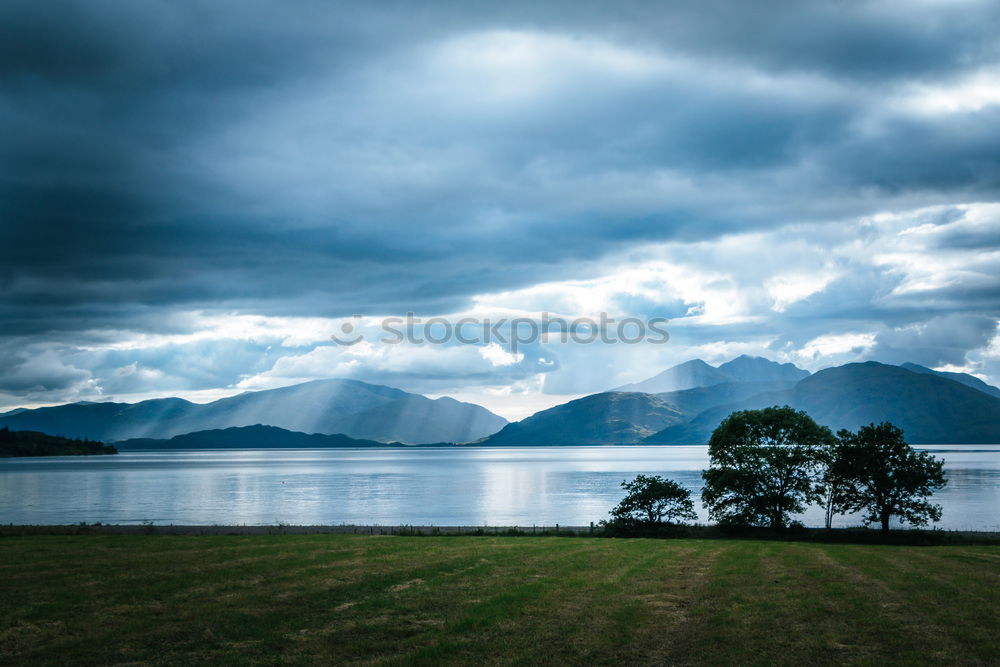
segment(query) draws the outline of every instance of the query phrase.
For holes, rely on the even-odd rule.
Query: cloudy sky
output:
[[[39,2],[11,0],[0,9],[0,408],[82,400],[127,400],[175,394],[198,400],[321,377],[349,377],[480,402],[509,417],[650,375],[694,356],[716,363],[747,352],[816,369],[855,360],[910,361],[1000,381],[1000,7],[997,2],[744,2],[492,3]],[[514,351],[499,344],[386,345],[377,336],[380,319],[410,312],[422,317],[610,317],[670,318],[668,344],[530,343]],[[347,322],[366,339],[347,347],[329,339]]]

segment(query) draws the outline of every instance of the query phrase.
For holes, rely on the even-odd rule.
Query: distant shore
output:
[[[115,447],[95,440],[54,436],[35,431],[13,431],[5,426],[0,429],[0,458],[68,456],[111,455],[119,453]]]
[[[396,525],[173,525],[145,523],[137,524],[81,524],[34,525],[0,524],[0,536],[39,534],[61,535],[84,534],[128,535],[133,534],[192,535],[271,535],[344,534],[373,535],[522,535],[544,535],[548,534],[577,535],[596,534],[601,528],[595,524],[588,526],[565,526],[561,525],[533,526],[429,526]]]
[[[581,536],[624,538],[744,539],[836,543],[883,543],[901,545],[946,545],[961,544],[1000,545],[1000,531],[984,531],[917,529],[895,529],[884,540],[878,530],[858,527],[846,528],[797,528],[775,531],[764,528],[726,528],[714,525],[666,525],[630,532],[610,532],[596,522],[589,525],[482,525],[478,526],[346,524],[336,525],[174,525],[149,523],[133,524],[82,523],[77,524],[37,525],[0,524],[0,537],[39,535],[161,535],[184,536],[342,535],[346,534],[376,536],[507,536],[511,537],[556,536],[572,537]]]

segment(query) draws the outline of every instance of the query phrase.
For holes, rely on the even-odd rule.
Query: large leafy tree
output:
[[[791,514],[802,512],[808,503],[820,500],[823,491],[822,475],[835,440],[829,429],[819,425],[804,412],[796,411],[788,406],[734,412],[715,429],[709,442],[710,467],[703,472],[704,486],[702,499],[712,518],[721,523],[728,524],[782,528],[789,524]]]
[[[913,525],[923,525],[941,518],[941,507],[926,500],[936,491],[944,487],[947,481],[943,471],[943,462],[925,452],[918,452],[905,442],[903,431],[891,423],[883,422],[862,427],[856,434],[846,430],[838,431],[838,440],[829,469],[828,480],[833,490],[831,496],[834,511],[840,513],[864,512],[866,521],[880,524],[883,534],[888,534],[890,519],[894,516]]]
[[[639,474],[631,482],[623,481],[621,485],[627,492],[626,496],[610,513],[613,521],[620,523],[644,523],[648,524],[673,523],[697,518],[689,491],[675,482],[658,476],[650,476]]]

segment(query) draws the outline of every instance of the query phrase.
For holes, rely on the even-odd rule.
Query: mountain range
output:
[[[736,410],[757,409],[773,405],[787,405],[806,412],[819,423],[828,426],[835,431],[844,428],[853,430],[872,422],[890,421],[902,428],[909,442],[921,444],[1000,443],[1000,398],[938,374],[914,372],[905,368],[865,361],[822,370],[802,380],[789,389],[763,392],[711,407],[692,417],[686,423],[672,425],[644,440],[644,444],[699,444],[707,442],[713,430],[727,415]]]
[[[369,447],[389,444],[456,443],[491,446],[550,445],[705,444],[716,426],[732,411],[784,404],[803,411],[835,430],[888,420],[902,428],[910,442],[920,444],[1000,443],[1000,390],[970,375],[938,371],[914,364],[895,366],[874,362],[854,363],[810,373],[791,364],[781,364],[758,357],[742,356],[715,367],[697,359],[674,366],[644,381],[574,400],[539,412],[514,424],[482,407],[448,398],[431,399],[394,388],[351,380],[320,380],[277,389],[246,393],[201,405],[174,397],[134,403],[79,403],[36,409],[19,409],[0,415],[0,427],[121,443],[124,448],[247,447]]]
[[[610,391],[654,393],[673,392],[728,383],[763,382],[783,382],[794,383],[808,376],[809,372],[799,368],[790,363],[781,364],[759,357],[742,355],[717,367],[713,367],[700,359],[694,359],[672,367],[646,380],[618,387]]]
[[[519,422],[509,424],[497,433],[485,439],[481,444],[490,445],[574,445],[634,443],[667,427],[684,421],[684,414],[678,408],[657,396],[635,392],[608,392],[588,396],[539,412]]]
[[[716,367],[697,359],[672,367],[649,379],[548,409],[505,428],[482,441],[482,445],[549,444],[705,444],[717,425],[733,411],[783,405],[806,411],[818,422],[837,430],[844,428],[855,430],[865,424],[889,420],[903,429],[909,441],[917,444],[1000,443],[1000,390],[970,375],[940,372],[910,363],[902,367],[873,362],[857,363],[822,370],[812,375],[790,364],[779,364],[762,358],[742,356]],[[665,425],[654,433],[639,438],[658,422]],[[684,387],[667,391],[651,391],[665,387]]]
[[[204,404],[197,404],[178,398],[153,399],[136,403],[78,403],[0,414],[0,424],[15,430],[35,430],[57,435],[113,441],[141,438],[162,439],[193,432],[263,424],[304,433],[341,434],[354,438],[386,442],[416,443],[437,442],[469,442],[494,433],[507,424],[507,420],[480,406],[444,397],[433,399],[389,387],[352,380],[318,380],[276,389],[248,392]]]

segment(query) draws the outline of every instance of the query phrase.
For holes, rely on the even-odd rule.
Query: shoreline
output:
[[[549,525],[542,526],[452,526],[380,525],[376,524],[356,525],[284,525],[278,524],[212,525],[128,524],[9,524],[0,524],[0,536],[8,536],[12,534],[53,535],[95,534],[100,535],[254,535],[306,535],[329,534],[384,535],[408,536],[413,535],[427,536],[444,535],[450,536],[463,535],[579,535],[598,534],[601,529],[598,525],[580,526]]]
[[[859,527],[826,529],[811,527],[788,529],[781,531],[754,527],[729,528],[712,525],[664,525],[630,531],[613,531],[594,523],[587,525],[475,526],[346,524],[340,525],[288,525],[274,524],[236,525],[104,524],[8,524],[0,524],[0,538],[38,535],[61,536],[89,535],[94,536],[279,536],[336,535],[423,537],[568,537],[734,540],[756,540],[801,542],[939,546],[960,544],[971,545],[1000,545],[1000,531],[982,531],[905,528],[891,531],[888,536],[882,536],[879,530]]]

